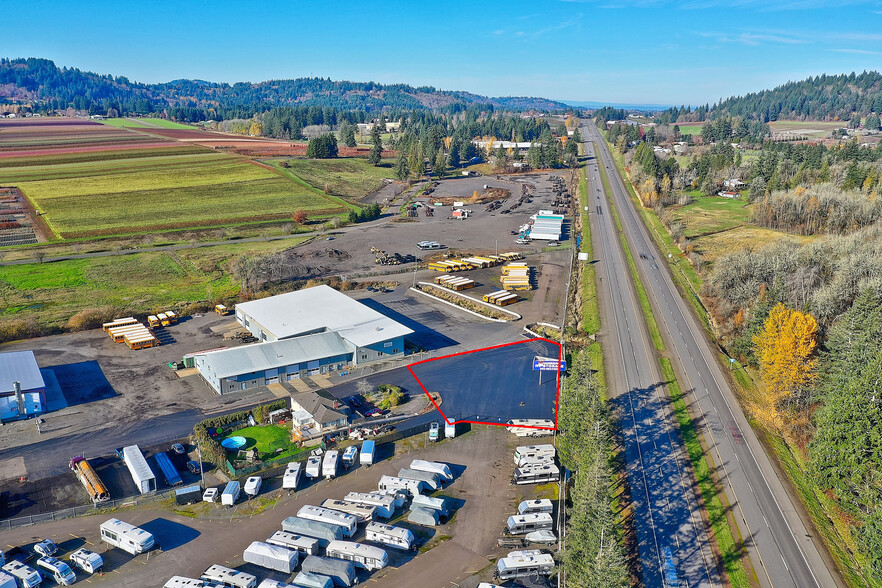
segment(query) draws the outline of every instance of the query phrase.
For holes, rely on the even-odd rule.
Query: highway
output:
[[[610,396],[619,409],[641,569],[641,585],[648,587],[674,586],[709,587],[722,585],[688,472],[684,470],[687,458],[674,427],[675,419],[669,408],[656,356],[650,339],[613,221],[605,200],[593,145],[590,141],[586,146],[588,158],[586,172],[589,185],[588,209],[598,273],[598,288],[604,327],[603,337],[610,379]]]
[[[593,124],[589,123],[586,138],[592,153],[596,152],[606,171],[612,193],[608,195],[615,205],[660,329],[676,367],[681,384],[690,401],[692,413],[705,438],[719,478],[722,482],[760,585],[778,588],[824,588],[844,585],[830,570],[820,548],[813,541],[812,533],[804,522],[741,410],[714,356],[715,350],[675,286],[628,194],[605,142]]]

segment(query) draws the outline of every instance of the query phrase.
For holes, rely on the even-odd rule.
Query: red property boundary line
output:
[[[499,426],[507,427],[507,424],[481,421],[463,420],[459,421],[450,421],[443,412],[420,380],[413,371],[413,367],[421,364],[454,357],[516,345],[523,344],[535,341],[542,341],[557,346],[558,350],[558,361],[562,362],[562,347],[560,343],[543,338],[534,338],[526,340],[513,342],[456,353],[435,358],[426,359],[406,366],[419,385],[447,424],[466,423]],[[560,369],[556,373],[556,395],[555,404],[554,427],[524,426],[518,426],[522,428],[531,428],[543,430],[556,430],[558,421],[559,400],[560,390]]]

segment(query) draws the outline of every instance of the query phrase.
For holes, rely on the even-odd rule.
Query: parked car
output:
[[[183,455],[187,452],[186,451],[183,445],[179,443],[176,443],[171,446],[172,451],[176,454],[179,455]]]
[[[48,539],[44,539],[34,546],[35,552],[41,556],[46,557],[52,556],[58,551],[58,547],[52,540]]]
[[[198,461],[191,460],[187,462],[186,466],[189,471],[194,474],[201,474],[201,465]]]

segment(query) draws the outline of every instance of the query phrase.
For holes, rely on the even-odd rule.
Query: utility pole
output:
[[[205,490],[206,488],[204,478],[204,468],[201,454],[201,450],[200,441],[198,436],[196,436],[197,446],[197,455],[198,455],[200,471],[202,484],[202,489]]]

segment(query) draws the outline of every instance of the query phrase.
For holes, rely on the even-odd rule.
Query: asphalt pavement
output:
[[[828,568],[829,560],[814,541],[814,528],[806,523],[747,421],[714,356],[715,350],[677,290],[644,225],[639,218],[605,143],[594,125],[590,124],[585,135],[592,152],[596,151],[609,179],[614,201],[660,328],[675,362],[682,386],[692,399],[691,409],[710,449],[710,454],[734,511],[752,563],[761,586],[805,588],[842,586],[842,580]]]
[[[586,150],[588,157],[586,171],[589,187],[589,218],[599,279],[598,290],[603,318],[605,349],[609,362],[613,402],[619,407],[628,479],[634,513],[642,585],[649,587],[672,586],[675,579],[681,586],[700,587],[717,586],[721,583],[704,524],[689,477],[684,470],[685,460],[683,448],[673,426],[674,420],[669,408],[659,367],[637,299],[628,268],[603,192],[593,145],[590,141]]]

